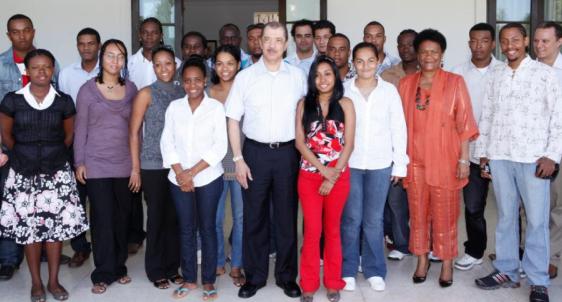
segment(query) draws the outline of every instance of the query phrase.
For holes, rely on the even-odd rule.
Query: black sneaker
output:
[[[482,289],[490,290],[497,289],[501,287],[508,288],[506,287],[515,288],[521,287],[519,282],[513,282],[507,275],[496,270],[487,276],[474,280],[477,286]]]
[[[548,302],[549,300],[548,291],[546,287],[542,286],[531,286],[530,301],[531,302]]]

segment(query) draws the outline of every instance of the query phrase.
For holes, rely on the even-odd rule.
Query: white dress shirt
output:
[[[65,68],[60,72],[58,80],[59,90],[71,96],[76,105],[76,98],[79,90],[84,83],[92,78],[96,77],[99,72],[99,60],[92,71],[88,72],[82,68],[82,63],[78,62],[70,65]]]
[[[562,56],[559,52],[557,56],[557,57],[552,67],[554,68],[557,78],[561,86],[562,86]]]
[[[316,50],[314,50],[312,55],[308,58],[302,59],[299,58],[296,52],[292,55],[286,58],[285,59],[286,62],[294,66],[298,67],[306,73],[304,74],[308,77],[312,63],[313,63],[317,56],[317,54]]]
[[[41,103],[38,103],[36,99],[33,95],[30,90],[30,82],[28,84],[14,93],[18,94],[23,95],[24,98],[29,105],[33,108],[37,110],[42,110],[46,109],[52,105],[56,96],[60,96],[51,84],[49,90],[47,94]]]
[[[474,117],[478,124],[482,110],[482,104],[484,97],[486,85],[490,77],[491,71],[493,67],[501,62],[496,59],[492,55],[492,60],[488,66],[484,68],[477,68],[471,60],[470,60],[460,65],[454,67],[451,72],[462,75],[469,91]],[[479,159],[474,155],[475,141],[471,141],[469,144],[469,160],[474,163],[479,165]]]
[[[205,161],[209,166],[194,177],[194,186],[200,187],[208,184],[223,174],[222,160],[225,156],[227,151],[227,136],[226,121],[223,104],[216,100],[206,95],[196,110],[192,113],[187,96],[171,102],[166,111],[165,118],[165,123],[160,143],[164,168],[170,168],[174,164],[180,163],[183,169],[191,168],[201,160]],[[178,185],[174,170],[170,169],[168,178],[173,184]]]
[[[242,129],[246,137],[262,143],[286,142],[295,139],[295,120],[297,103],[306,93],[306,79],[302,70],[282,61],[279,70],[275,72],[268,71],[262,58],[256,63],[241,71],[236,77],[226,102],[226,116],[238,121],[244,116],[244,121]]]
[[[349,166],[356,169],[369,170],[388,168],[393,163],[392,176],[406,177],[407,171],[407,165],[409,161],[406,150],[407,144],[407,131],[401,99],[395,86],[379,77],[377,86],[370,94],[366,100],[355,84],[355,79],[344,82],[345,96],[352,100],[355,108],[356,116],[355,144],[354,150],[349,160]]]
[[[157,78],[153,68],[153,63],[149,60],[144,57],[142,51],[143,49],[141,48],[133,55],[128,59],[128,67],[129,78],[136,86],[138,90],[139,90],[155,82]],[[182,63],[181,60],[176,57],[175,59],[176,65],[176,69],[179,69]]]
[[[533,163],[539,158],[544,156],[558,163],[562,156],[562,90],[557,79],[553,68],[533,60],[527,56],[520,64],[515,71],[504,62],[493,67],[486,90],[479,125],[480,134],[476,144],[475,157],[485,157],[495,160],[506,160],[523,163]]]

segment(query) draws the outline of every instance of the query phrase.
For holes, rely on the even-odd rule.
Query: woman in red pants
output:
[[[304,241],[301,255],[300,274],[300,284],[304,293],[300,301],[311,302],[314,294],[320,284],[320,237],[323,230],[325,236],[324,259],[324,284],[327,289],[329,302],[339,301],[339,291],[346,285],[341,278],[341,266],[342,260],[340,232],[340,219],[350,189],[349,172],[347,164],[353,148],[355,125],[355,113],[351,99],[343,97],[343,86],[336,66],[333,60],[323,55],[317,58],[312,65],[308,79],[308,94],[298,103],[296,123],[296,146],[302,155],[301,166],[298,181],[298,192],[304,215]]]

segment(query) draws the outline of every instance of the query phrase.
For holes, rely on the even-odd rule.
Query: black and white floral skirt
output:
[[[81,234],[89,228],[84,209],[80,202],[74,175],[68,162],[64,168],[51,175],[43,174],[29,177],[20,174],[10,169],[4,188],[2,205],[0,211],[0,237],[13,239],[19,244],[29,244],[37,242],[54,242],[68,240]]]

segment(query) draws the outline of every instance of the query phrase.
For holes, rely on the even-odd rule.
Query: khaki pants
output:
[[[551,254],[550,263],[556,266],[559,264],[560,258],[562,251],[562,175],[559,175],[551,184],[550,223],[549,221],[550,235],[550,250]]]

